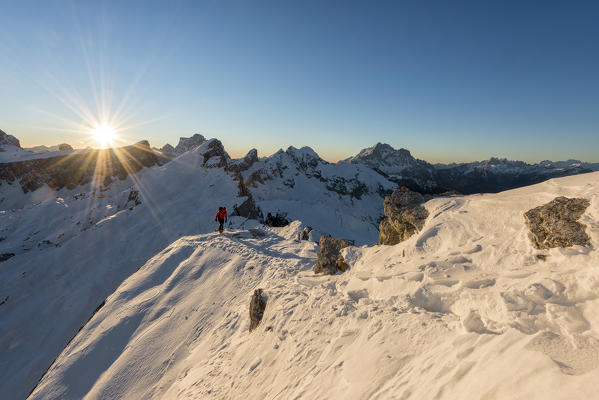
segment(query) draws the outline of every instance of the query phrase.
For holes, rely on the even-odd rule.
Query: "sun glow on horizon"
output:
[[[90,132],[94,139],[99,143],[102,148],[111,147],[113,143],[116,138],[116,133],[115,129],[111,126],[107,124],[102,124],[100,125],[96,125],[95,128],[90,129]]]

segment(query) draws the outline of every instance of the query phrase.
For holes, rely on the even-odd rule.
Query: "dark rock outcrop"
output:
[[[250,325],[249,330],[250,332],[257,328],[261,321],[265,310],[267,298],[264,294],[262,289],[256,289],[253,294],[251,298],[249,310],[250,318]]]
[[[240,216],[249,219],[262,220],[263,214],[259,207],[255,203],[252,196],[248,196],[248,197],[242,204],[238,206],[236,205],[233,207],[234,211],[232,215],[235,216]]]
[[[210,168],[219,168],[226,167],[228,164],[229,157],[225,150],[223,144],[218,139],[213,139],[206,145],[207,149],[203,154],[203,161],[202,166]]]
[[[66,143],[62,143],[58,145],[58,150],[60,151],[64,151],[73,150],[73,147],[70,145]]]
[[[405,187],[394,191],[390,196],[386,196],[384,202],[384,213],[386,218],[382,220],[379,226],[379,244],[392,245],[396,244],[407,239],[415,233],[421,230],[428,215],[428,211],[421,205],[425,199],[420,193],[414,192]]]
[[[312,230],[313,229],[309,226],[307,226],[303,228],[301,232],[298,232],[298,241],[304,240],[306,241],[310,240],[310,233]]]
[[[345,271],[347,263],[345,266],[342,258],[339,264],[340,252],[343,248],[351,246],[353,243],[341,238],[335,238],[328,236],[321,236],[319,248],[317,255],[317,261],[314,269],[314,273],[333,274],[340,270]],[[343,268],[338,268],[340,263]]]
[[[21,146],[19,140],[15,137],[11,135],[6,134],[4,131],[0,130],[0,148],[4,145],[11,145],[16,147],[21,148]]]
[[[557,247],[569,247],[574,245],[589,246],[591,241],[585,231],[585,225],[577,221],[582,215],[590,203],[587,199],[581,198],[558,197],[547,204],[531,209],[524,214],[525,221],[530,230],[530,237],[535,247],[539,249],[545,249]]]
[[[278,213],[274,214],[274,215],[269,212],[264,220],[264,224],[273,227],[282,227],[287,226],[290,222],[287,218],[286,219],[287,215],[286,213]]]

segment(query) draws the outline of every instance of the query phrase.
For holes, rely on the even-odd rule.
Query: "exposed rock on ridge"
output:
[[[207,150],[203,152],[203,166],[211,168],[218,168],[227,167],[230,157],[226,152],[223,145],[218,139],[212,139],[205,144]]]
[[[589,246],[591,241],[585,231],[585,225],[577,221],[582,215],[590,203],[587,199],[581,198],[556,197],[555,199],[545,205],[534,208],[528,211],[524,215],[525,221],[530,230],[530,237],[534,245],[539,249],[545,249],[557,247],[569,247],[574,245]]]
[[[428,215],[428,211],[421,205],[424,201],[424,197],[420,194],[412,191],[406,187],[402,187],[391,194],[391,196],[386,196],[384,200],[384,213],[386,218],[381,221],[379,228],[379,244],[390,245],[396,244],[407,239],[415,233],[421,230]]]
[[[334,274],[339,270],[344,271],[347,267],[340,255],[341,249],[351,246],[353,243],[341,238],[335,238],[328,236],[321,236],[319,248],[317,255],[317,261],[313,271],[316,273],[321,273],[330,275]]]
[[[237,173],[248,170],[253,165],[259,160],[258,153],[256,149],[251,149],[242,159],[232,160],[227,167],[227,171]]]
[[[250,317],[250,325],[249,330],[250,332],[256,328],[257,328],[263,317],[264,312],[266,305],[266,298],[263,293],[263,289],[256,289],[253,294],[251,298],[249,311]]]

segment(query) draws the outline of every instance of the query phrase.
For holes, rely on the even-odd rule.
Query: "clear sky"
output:
[[[240,156],[255,146],[261,155],[269,155],[281,147],[310,145],[325,159],[335,161],[381,141],[411,150],[414,155],[432,162],[480,160],[495,156],[531,161],[574,158],[599,162],[599,2],[564,1],[288,1],[0,1],[0,129],[18,137],[25,146],[66,142],[76,147],[92,144],[88,130],[97,122],[114,124],[123,142],[128,144],[145,138],[156,148],[194,133],[221,139],[232,156]]]

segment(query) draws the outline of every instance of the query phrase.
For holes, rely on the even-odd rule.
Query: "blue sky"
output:
[[[588,2],[515,1],[427,2],[376,1],[92,1],[21,1],[2,3],[0,45],[0,129],[17,136],[25,146],[66,142],[76,146],[93,145],[88,130],[94,121],[111,120],[125,144],[147,138],[152,145],[176,144],[179,137],[197,133],[221,139],[230,153],[238,157],[254,146],[263,156],[282,148],[309,145],[327,160],[338,160],[380,141],[411,150],[414,155],[432,162],[477,160],[497,156],[528,161],[575,158],[597,162],[599,158],[599,6]]]

